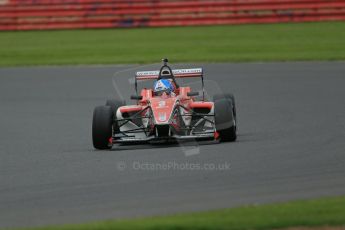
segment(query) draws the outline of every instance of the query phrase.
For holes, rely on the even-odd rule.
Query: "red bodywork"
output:
[[[194,101],[193,97],[190,97],[186,94],[191,91],[190,87],[181,87],[174,91],[174,95],[168,95],[164,94],[160,96],[153,96],[153,89],[142,89],[141,94],[142,98],[137,105],[131,106],[125,106],[120,108],[120,113],[132,113],[139,112],[145,108],[145,107],[150,106],[155,120],[155,124],[167,124],[171,117],[176,104],[178,103],[188,110],[203,109],[207,109],[211,110],[213,106],[213,102],[198,101]]]
[[[142,71],[136,73],[135,88],[137,92],[137,81],[144,80],[150,80],[169,79],[165,74],[167,67],[170,71],[169,77],[176,87],[174,91],[168,94],[165,92],[160,92],[159,95],[155,95],[152,89],[145,88],[141,90],[139,96],[132,96],[132,99],[137,100],[137,105],[123,106],[118,109],[116,115],[121,134],[115,137],[116,141],[120,143],[143,141],[149,141],[165,139],[176,140],[199,139],[197,140],[215,139],[214,132],[215,132],[214,119],[214,103],[204,101],[203,72],[201,68],[171,70],[168,66],[164,65],[160,71]],[[202,81],[202,100],[197,99],[199,93],[193,92],[190,87],[179,86],[174,78],[190,78],[199,76]]]

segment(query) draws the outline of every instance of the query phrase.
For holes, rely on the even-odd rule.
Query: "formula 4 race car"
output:
[[[111,149],[114,144],[149,143],[158,143],[175,142],[192,140],[196,141],[207,140],[232,141],[236,141],[236,112],[234,96],[231,94],[218,94],[213,96],[213,102],[205,100],[205,96],[203,70],[201,68],[183,69],[171,69],[167,59],[163,59],[163,65],[160,70],[150,71],[142,71],[136,72],[135,79],[135,87],[136,95],[132,95],[131,99],[136,101],[136,105],[125,105],[121,100],[108,100],[105,106],[99,106],[94,109],[92,129],[93,146],[97,149]],[[139,96],[138,92],[138,81],[151,80],[152,84],[164,79],[172,83],[173,87],[171,91],[156,91],[156,89],[142,88]],[[202,82],[202,94],[199,98],[199,92],[194,92],[189,86],[180,86],[177,81],[182,78],[200,78]]]

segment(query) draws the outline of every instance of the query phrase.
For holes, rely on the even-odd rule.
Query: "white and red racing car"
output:
[[[130,97],[137,102],[135,105],[124,105],[122,101],[118,100],[108,100],[105,106],[99,106],[94,109],[92,129],[93,146],[97,149],[111,149],[114,144],[145,143],[158,143],[173,142],[187,140],[193,140],[197,141],[206,140],[236,141],[236,111],[234,97],[232,94],[218,94],[213,96],[213,102],[205,100],[203,71],[201,68],[183,69],[171,69],[167,63],[167,59],[163,59],[164,63],[160,70],[136,72],[135,79],[135,86],[137,94]],[[173,87],[168,91],[145,88],[144,87],[138,95],[137,81],[150,80],[157,82],[164,79],[171,82]],[[202,84],[202,94],[199,99],[199,92],[193,92],[191,88],[187,86],[180,86],[177,81],[179,78],[201,78]]]

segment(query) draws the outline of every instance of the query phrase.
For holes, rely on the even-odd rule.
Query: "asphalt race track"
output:
[[[106,98],[112,97],[114,90],[112,82],[113,73],[126,66],[0,68],[0,227],[37,226],[51,224],[76,223],[114,218],[123,218],[215,209],[250,204],[256,204],[345,194],[345,62],[302,62],[298,63],[204,64],[208,79],[218,82],[223,91],[232,91],[236,97],[239,131],[238,142],[232,143],[201,145],[153,146],[136,146],[116,148],[112,151],[94,151],[91,140],[91,121],[94,106],[104,104]]]

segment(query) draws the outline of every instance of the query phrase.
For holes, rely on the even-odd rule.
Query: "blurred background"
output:
[[[151,27],[205,25],[236,24],[261,23],[296,22],[325,21],[328,20],[345,20],[345,0],[0,0],[0,30],[30,30],[86,28]]]

